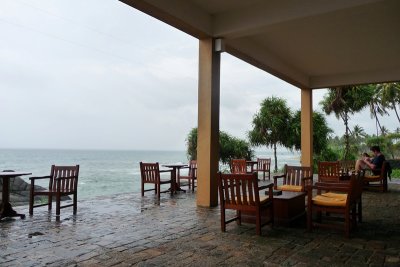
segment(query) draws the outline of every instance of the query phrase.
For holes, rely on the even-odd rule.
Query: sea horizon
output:
[[[50,171],[51,165],[80,165],[80,170],[78,186],[78,196],[85,199],[99,196],[103,196],[129,192],[136,193],[140,192],[141,186],[140,171],[139,162],[159,162],[161,168],[165,168],[161,165],[171,163],[188,163],[186,151],[182,150],[151,150],[85,149],[46,149],[48,148],[36,149],[31,148],[25,149],[19,148],[15,149],[5,148],[0,148],[0,170],[10,169],[18,171],[32,172],[32,175],[22,177],[23,180],[29,183],[30,176],[40,176],[49,175]],[[278,151],[278,169],[287,163],[292,165],[299,164],[299,154],[288,151]],[[273,167],[274,165],[273,153],[266,151],[255,151],[255,157],[271,157]],[[46,187],[46,183],[41,181],[37,184]],[[224,165],[220,165],[221,170]]]

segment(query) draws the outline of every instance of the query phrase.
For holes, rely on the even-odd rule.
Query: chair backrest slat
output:
[[[190,160],[189,165],[189,169],[188,176],[189,176],[197,178],[197,160]]]
[[[340,165],[339,161],[335,161],[333,162],[319,162],[318,165],[318,181],[323,182],[338,182],[340,177]]]
[[[154,163],[146,163],[140,162],[140,167],[142,179],[143,182],[148,183],[156,183],[161,180],[160,179],[159,164],[158,162]]]
[[[219,173],[219,187],[220,201],[225,202],[223,203],[229,205],[250,206],[254,206],[259,205],[258,185],[258,181],[256,173],[250,174],[225,174]]]
[[[307,177],[311,177],[313,176],[313,172],[311,167],[305,166],[293,166],[285,165],[284,167],[284,171],[285,175],[283,178],[283,184],[301,186],[302,184],[302,179]],[[312,180],[308,181],[307,180],[306,186],[311,183],[312,183]]]
[[[270,170],[271,163],[271,159],[269,158],[257,158],[257,169],[260,170],[266,170],[266,171]]]
[[[60,191],[65,192],[72,192],[77,190],[77,186],[79,173],[79,165],[73,166],[60,166],[52,165],[51,170],[51,178],[49,184],[49,189],[52,191],[57,191],[57,179],[60,179]]]
[[[231,172],[237,174],[246,174],[247,172],[247,164],[245,159],[232,159],[231,164]]]

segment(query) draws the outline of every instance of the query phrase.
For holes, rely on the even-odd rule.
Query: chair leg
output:
[[[50,211],[52,208],[52,197],[51,193],[48,197],[48,210]]]
[[[307,213],[307,227],[308,231],[310,231],[311,232],[313,227],[312,226],[312,209],[310,200],[308,200],[309,204],[308,202]]]
[[[61,197],[60,193],[57,193],[56,196],[56,220],[59,221],[60,219],[60,208],[61,210],[60,205]]]
[[[241,211],[237,210],[236,214],[237,212],[237,221],[236,219],[237,225],[241,225]]]
[[[160,183],[157,183],[156,185],[157,199],[160,200]]]
[[[77,192],[75,192],[73,196],[73,214],[76,215],[77,211]]]
[[[225,209],[223,205],[221,205],[221,231],[224,232],[226,231],[225,214]]]
[[[144,184],[142,180],[141,187],[141,192],[143,198],[144,195]]]
[[[257,235],[261,235],[261,218],[260,211],[259,208],[256,212],[256,233]]]
[[[30,191],[29,206],[29,214],[32,215],[33,215],[34,198],[34,183],[32,180],[31,185]]]
[[[350,234],[350,212],[347,212],[347,214],[345,214],[345,237],[348,238],[349,238]]]

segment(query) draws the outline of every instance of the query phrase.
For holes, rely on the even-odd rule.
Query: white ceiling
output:
[[[175,27],[197,38],[206,38],[211,37],[222,38],[227,52],[252,64],[300,88],[321,88],[354,84],[400,81],[400,0],[249,0],[119,0]]]

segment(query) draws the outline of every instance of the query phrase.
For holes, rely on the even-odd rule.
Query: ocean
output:
[[[80,169],[78,191],[78,198],[84,199],[121,193],[140,192],[140,173],[139,162],[159,162],[160,165],[170,163],[187,163],[188,161],[185,151],[141,151],[85,150],[30,149],[0,149],[0,170],[11,169],[17,171],[22,171],[31,172],[33,176],[40,176],[49,175],[51,165],[80,165]],[[277,153],[278,161],[278,168],[282,168],[283,164],[299,165],[300,154],[282,150]],[[273,153],[264,151],[260,152],[255,151],[256,157],[268,157],[272,158],[272,170],[274,165]],[[29,176],[23,176],[24,181],[29,182]],[[38,181],[38,185],[46,186],[46,183]]]

